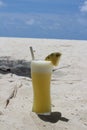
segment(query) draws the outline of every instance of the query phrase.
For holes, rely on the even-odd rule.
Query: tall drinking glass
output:
[[[37,113],[38,114],[50,114],[51,110],[51,102],[50,87],[51,77],[52,69],[52,65],[50,61],[36,60],[37,61],[33,60],[31,63],[31,74],[32,78],[33,92],[33,104],[32,111]]]

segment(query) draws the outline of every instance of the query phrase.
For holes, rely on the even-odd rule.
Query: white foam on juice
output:
[[[42,60],[44,61],[40,60],[35,60],[37,61],[33,60],[31,63],[31,72],[46,72],[44,73],[48,72],[52,72],[52,65],[50,61],[46,61]]]

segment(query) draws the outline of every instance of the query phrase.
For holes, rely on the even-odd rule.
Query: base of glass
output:
[[[48,115],[51,115],[51,112],[48,112],[44,113],[35,113],[38,115],[46,115],[44,116]]]

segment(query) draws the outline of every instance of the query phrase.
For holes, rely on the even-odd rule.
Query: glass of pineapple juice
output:
[[[33,93],[33,104],[32,111],[37,113],[38,114],[50,114],[51,112],[51,102],[50,87],[51,82],[52,66],[51,61],[37,60],[33,60],[31,63],[31,75],[32,79]]]

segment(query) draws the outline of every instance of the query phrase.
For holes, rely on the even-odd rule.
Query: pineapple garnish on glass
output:
[[[58,65],[62,54],[59,52],[55,52],[50,54],[44,59],[47,61],[51,61],[51,62],[53,66],[57,66]]]

